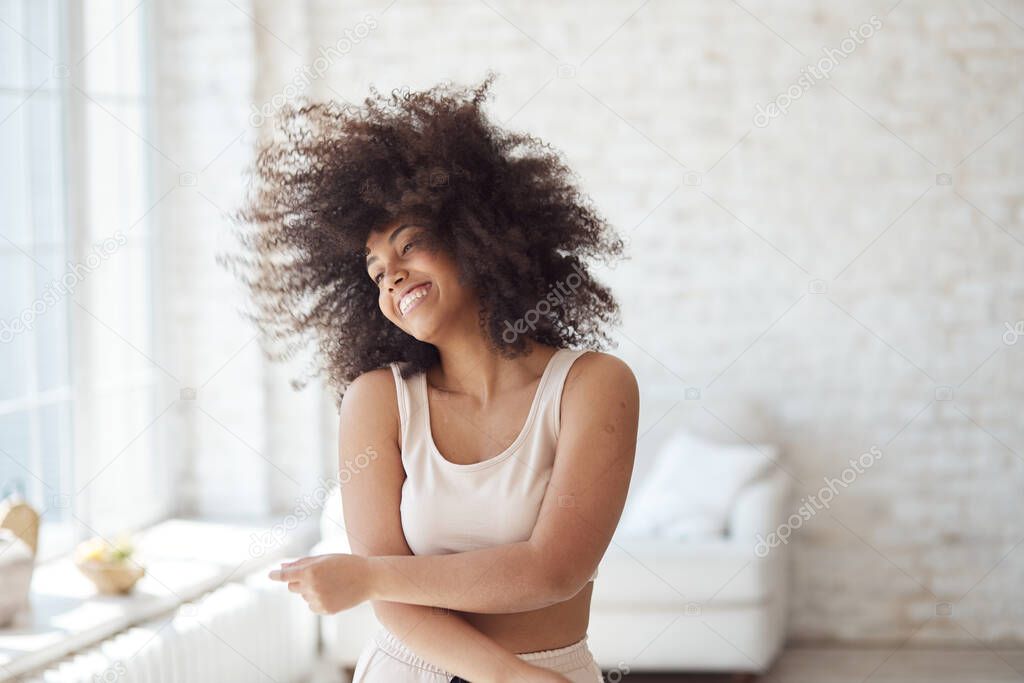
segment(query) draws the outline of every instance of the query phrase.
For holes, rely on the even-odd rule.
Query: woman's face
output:
[[[475,327],[477,324],[475,298],[458,280],[457,266],[453,258],[438,245],[428,226],[413,219],[399,219],[370,234],[366,242],[367,275],[377,285],[379,292],[379,307],[385,316],[404,331],[421,341],[435,343],[440,331],[459,328],[467,316]]]

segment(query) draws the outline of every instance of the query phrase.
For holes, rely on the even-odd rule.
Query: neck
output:
[[[440,362],[435,368],[433,377],[428,372],[428,378],[435,389],[472,396],[482,404],[487,404],[491,398],[504,392],[530,383],[540,375],[550,356],[544,352],[545,347],[526,339],[526,354],[513,359],[505,358],[492,349],[483,334],[450,339],[438,346]]]

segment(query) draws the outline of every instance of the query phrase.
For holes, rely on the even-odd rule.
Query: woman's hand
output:
[[[313,612],[320,614],[333,614],[353,607],[373,598],[372,566],[366,557],[347,554],[326,554],[303,558],[292,562],[282,563],[281,568],[269,572],[269,579],[287,582],[290,591],[301,594]],[[569,679],[562,674],[533,665],[514,656],[512,666],[500,666],[500,683],[569,683]]]
[[[282,564],[280,569],[269,572],[269,578],[287,582],[289,591],[301,594],[312,611],[318,614],[332,614],[354,607],[371,598],[371,575],[369,563],[365,557],[347,554],[327,554],[303,558],[292,562]]]

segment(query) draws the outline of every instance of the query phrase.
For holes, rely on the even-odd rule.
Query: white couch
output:
[[[594,589],[588,639],[599,665],[606,671],[706,671],[766,673],[785,642],[788,599],[788,545],[779,545],[760,558],[755,552],[758,536],[765,538],[785,522],[791,512],[788,502],[790,476],[774,464],[763,477],[743,487],[730,510],[726,534],[714,540],[687,542],[615,535],[600,565]],[[321,618],[325,657],[339,667],[353,667],[365,642],[379,626],[369,602],[357,608]],[[350,552],[342,525],[340,495],[337,488],[326,503],[321,522],[323,540],[312,549],[311,554]],[[640,455],[654,451],[654,444],[645,439],[639,449],[631,491],[635,491],[650,466],[650,457]]]
[[[769,669],[784,643],[788,608],[788,548],[784,545],[771,549],[763,559],[754,553],[758,532],[763,538],[785,521],[789,475],[775,467],[770,474],[744,488],[731,511],[728,535],[716,540],[688,542],[615,537],[601,563],[593,594],[589,635],[590,646],[602,668],[638,671],[718,671],[764,673]]]

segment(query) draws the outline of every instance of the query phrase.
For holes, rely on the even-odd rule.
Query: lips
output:
[[[423,298],[427,296],[432,286],[431,282],[427,282],[412,287],[404,292],[398,301],[397,308],[401,316],[404,317],[415,308],[419,305]],[[406,309],[403,311],[403,302],[411,301]]]

